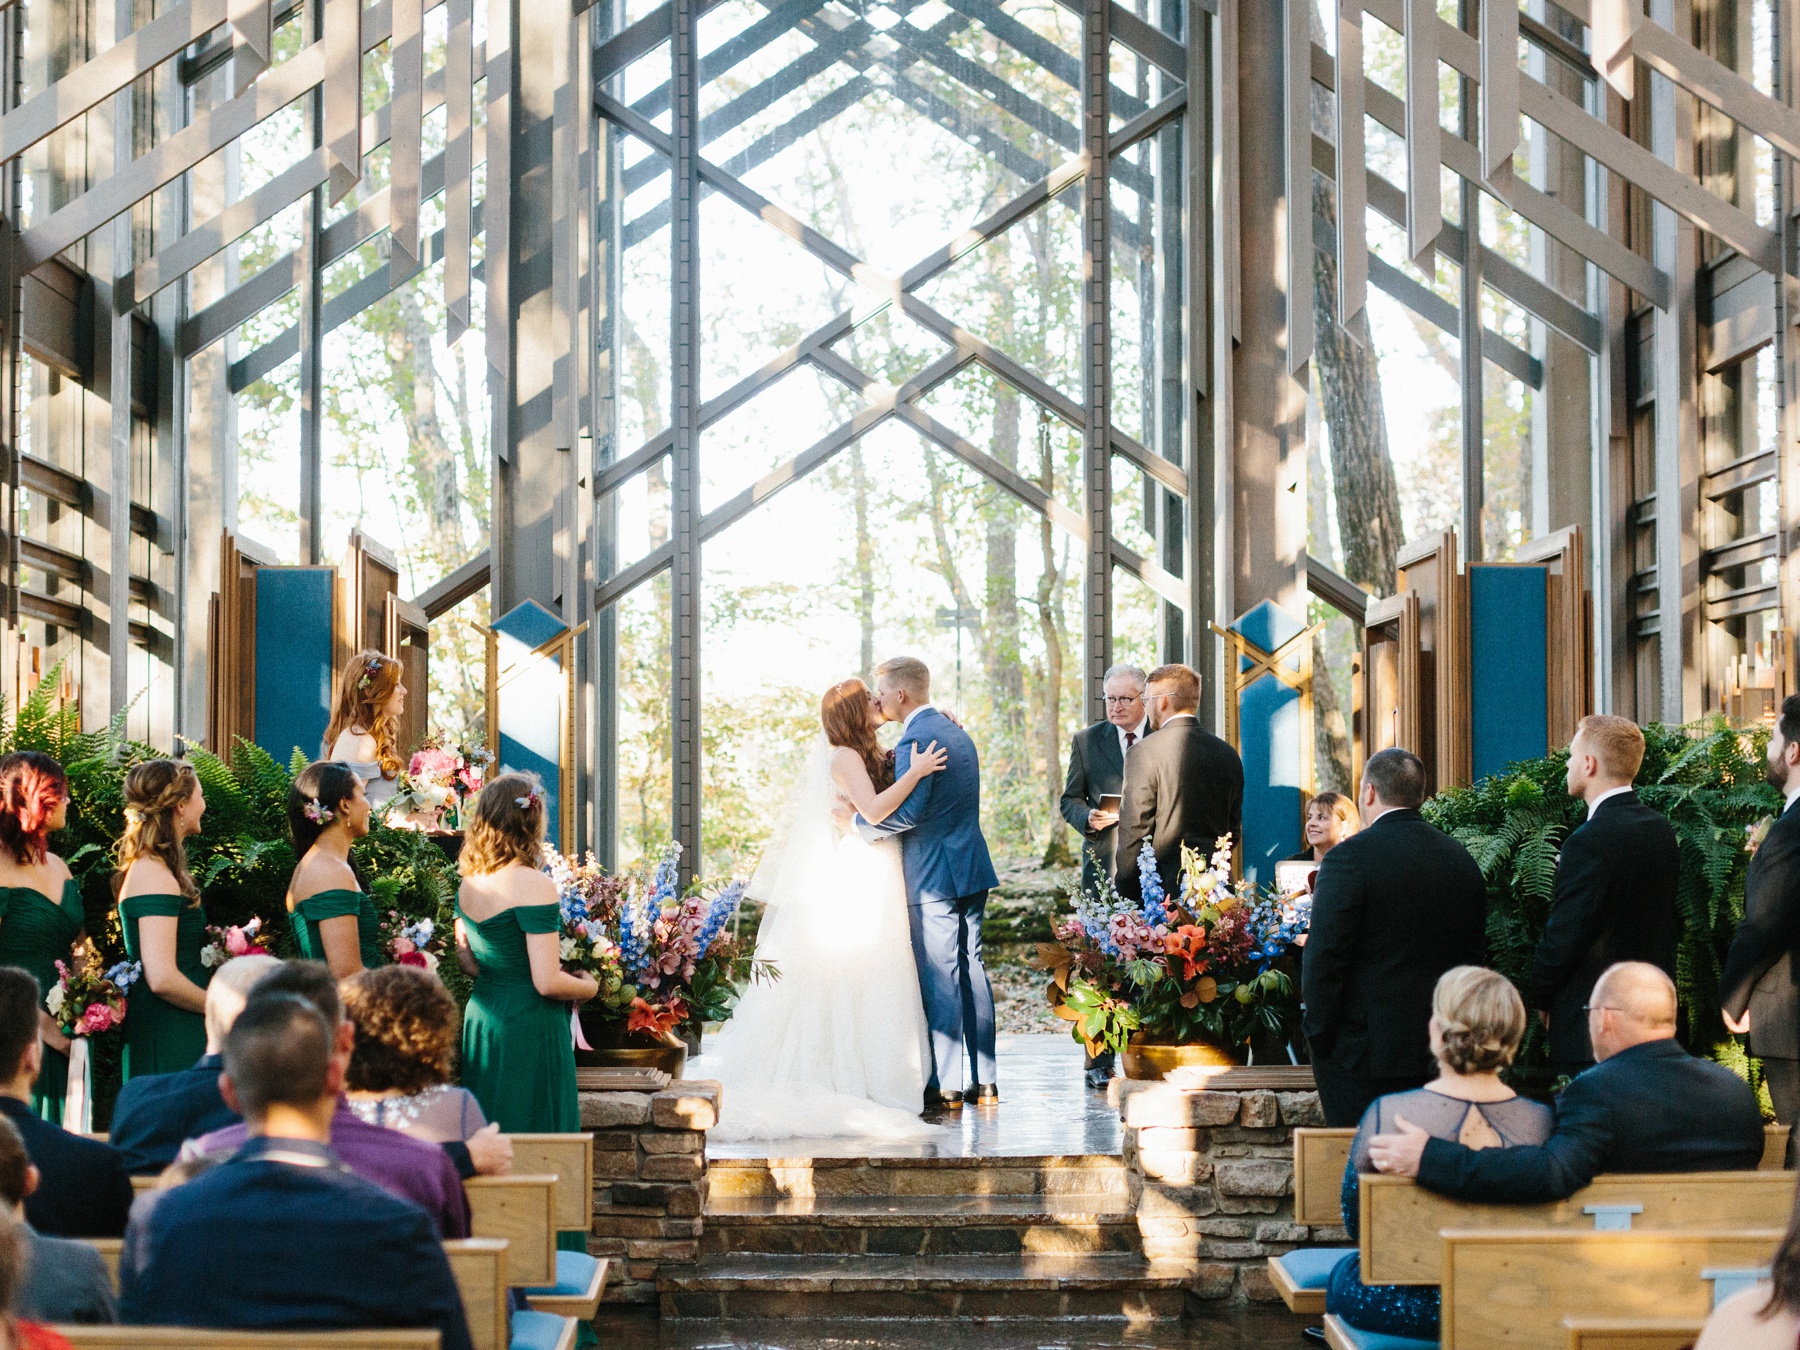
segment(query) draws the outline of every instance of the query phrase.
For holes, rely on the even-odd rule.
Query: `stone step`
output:
[[[1105,1194],[946,1196],[937,1195],[821,1196],[804,1198],[712,1197],[706,1205],[703,1254],[760,1253],[924,1256],[969,1253],[1129,1253],[1141,1250],[1135,1217],[1124,1195]]]
[[[1111,1195],[1123,1200],[1127,1192],[1127,1171],[1119,1155],[1075,1155],[959,1158],[871,1157],[716,1158],[708,1161],[709,1193],[713,1200],[753,1198],[808,1198],[824,1196],[1024,1196]]]
[[[976,1318],[986,1319],[1045,1318],[1171,1322],[1181,1318],[1189,1269],[1185,1264],[1153,1264],[1133,1254],[1100,1253],[1077,1255],[1037,1255],[849,1256],[751,1254],[707,1256],[692,1266],[662,1268],[656,1281],[662,1316],[667,1319],[859,1318],[863,1319]]]

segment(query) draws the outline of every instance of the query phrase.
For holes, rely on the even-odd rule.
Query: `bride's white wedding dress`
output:
[[[831,747],[822,740],[750,887],[750,895],[766,903],[755,955],[776,964],[780,979],[749,984],[731,1017],[688,1070],[688,1076],[722,1081],[721,1118],[709,1136],[717,1141],[858,1136],[900,1141],[933,1139],[943,1132],[920,1119],[929,1044],[907,920],[904,878],[897,839],[871,845],[855,834],[841,835],[832,819]]]

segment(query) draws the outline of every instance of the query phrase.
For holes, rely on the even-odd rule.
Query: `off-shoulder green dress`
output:
[[[205,1052],[206,1036],[203,1013],[183,1009],[161,998],[151,988],[148,978],[141,975],[128,994],[122,1069],[122,1079],[190,1069]],[[202,990],[209,984],[213,971],[202,964],[201,953],[206,944],[206,918],[201,905],[180,895],[139,895],[120,900],[118,908],[127,956],[134,961],[143,961],[139,927],[142,917],[173,917],[177,919],[176,962],[179,971]]]
[[[293,929],[302,954],[306,959],[327,961],[325,948],[318,926],[328,919],[354,916],[357,920],[360,954],[363,967],[372,970],[384,964],[380,954],[378,917],[370,896],[359,890],[336,889],[319,892],[297,903],[293,912]]]
[[[573,1132],[580,1128],[569,1009],[565,1003],[542,997],[533,984],[525,934],[559,932],[559,907],[555,903],[513,907],[480,922],[467,915],[458,904],[457,911],[479,970],[464,1015],[462,1038],[462,1084],[476,1096],[488,1120],[508,1133]]]
[[[39,982],[41,998],[46,998],[61,978],[55,962],[69,960],[72,946],[84,927],[83,900],[78,882],[72,877],[65,881],[59,899],[54,901],[36,888],[25,886],[0,888],[0,964],[28,970]],[[62,1121],[69,1062],[67,1054],[45,1044],[41,1071],[34,1086],[31,1105],[35,1115],[60,1125]]]

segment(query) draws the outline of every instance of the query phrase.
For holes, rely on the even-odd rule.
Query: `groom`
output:
[[[981,928],[988,891],[998,883],[979,824],[980,783],[977,750],[963,728],[930,705],[929,670],[916,658],[895,657],[876,668],[876,696],[884,720],[901,722],[901,738],[895,750],[895,774],[904,775],[916,750],[933,741],[949,753],[945,769],[922,779],[899,808],[876,826],[856,815],[854,825],[872,843],[889,834],[900,834],[912,943],[929,1030],[932,1064],[925,1094],[925,1107],[959,1108],[967,1095],[979,1104],[997,1102],[994,1002],[983,960]]]

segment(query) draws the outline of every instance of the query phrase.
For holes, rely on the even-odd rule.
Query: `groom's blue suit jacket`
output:
[[[949,754],[945,769],[922,779],[899,808],[875,826],[857,816],[855,826],[870,843],[893,833],[900,836],[909,906],[935,899],[954,899],[989,890],[999,884],[979,825],[980,787],[978,752],[965,731],[935,708],[925,708],[913,718],[895,752],[896,776],[905,775],[915,751],[934,741]]]

